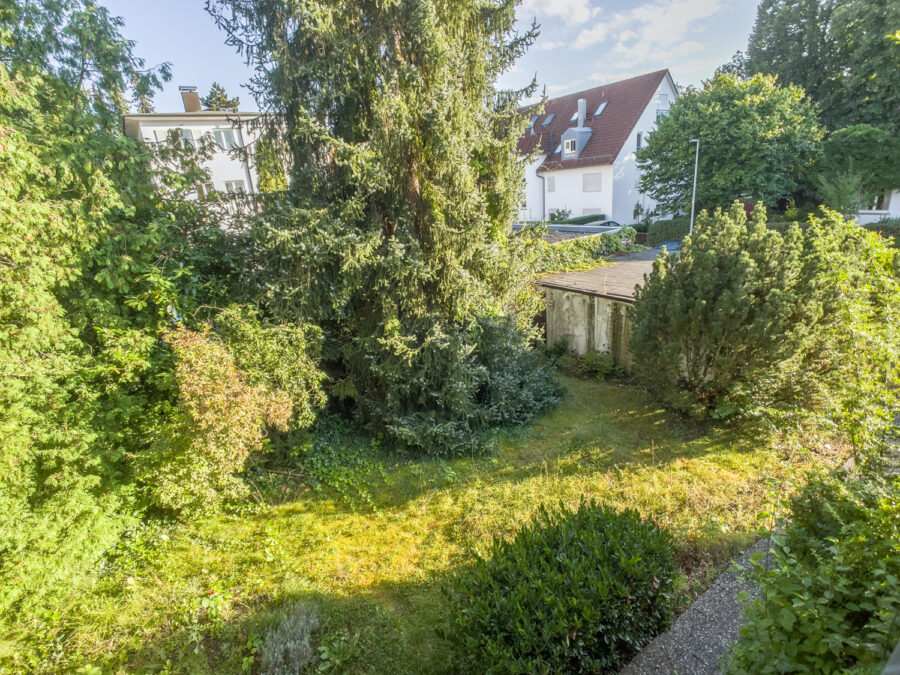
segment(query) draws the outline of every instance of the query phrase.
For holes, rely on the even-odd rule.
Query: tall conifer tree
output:
[[[534,40],[538,31],[514,32],[516,0],[302,0],[288,4],[274,0],[211,0],[206,4],[233,43],[256,65],[255,93],[263,106],[283,117],[286,140],[292,156],[291,203],[254,230],[260,257],[251,272],[272,313],[315,320],[324,328],[335,392],[344,397],[369,427],[411,447],[435,453],[470,448],[480,429],[525,420],[555,395],[554,387],[528,352],[524,334],[515,326],[516,302],[529,278],[513,256],[507,237],[517,213],[521,176],[514,145],[526,122],[517,109],[527,91],[501,91],[496,80]]]

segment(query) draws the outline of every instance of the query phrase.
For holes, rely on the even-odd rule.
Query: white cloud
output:
[[[521,10],[528,14],[533,14],[540,18],[556,18],[560,19],[569,26],[576,26],[586,22],[595,17],[600,12],[599,8],[591,7],[590,0],[525,0]]]
[[[575,39],[575,48],[585,48],[603,41],[609,36],[617,37],[620,43],[634,42],[642,46],[643,51],[666,47],[680,42],[689,36],[692,26],[696,22],[714,15],[722,8],[721,0],[656,0],[629,10],[617,13],[590,28],[582,30]]]
[[[563,47],[567,45],[567,43],[558,41],[543,41],[543,42],[539,40],[534,46],[533,49],[539,51],[551,51]]]

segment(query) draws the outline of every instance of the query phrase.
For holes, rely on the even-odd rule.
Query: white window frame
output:
[[[602,172],[582,173],[582,178],[583,182],[582,189],[583,192],[602,192],[602,187],[603,183],[602,178]]]
[[[548,193],[555,193],[555,176],[548,176],[545,178],[547,190]]]
[[[242,179],[238,180],[224,181],[225,189],[226,194],[246,194],[246,186],[243,180]]]
[[[576,153],[577,146],[577,142],[575,138],[571,138],[565,140],[563,144],[563,150],[565,155],[571,155]]]
[[[190,148],[195,149],[196,145],[193,133],[191,129],[179,128],[179,135],[182,142],[187,144]]]
[[[237,147],[235,141],[233,129],[219,129],[213,131],[214,138],[216,143],[221,150],[228,151],[235,149]],[[230,139],[230,142],[226,142],[226,139]]]
[[[878,195],[873,199],[872,203],[860,209],[860,212],[873,213],[888,213],[890,208],[891,194],[889,191],[882,194]],[[879,201],[881,202],[879,207]]]

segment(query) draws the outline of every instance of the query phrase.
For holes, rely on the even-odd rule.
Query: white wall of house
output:
[[[544,204],[544,181],[535,173],[546,157],[543,153],[524,165],[525,179],[525,187],[524,202],[520,210],[519,217],[521,221],[541,221],[545,219]],[[522,157],[520,161],[525,162],[526,158]]]
[[[562,170],[542,173],[545,199],[545,212],[548,218],[552,210],[563,209],[570,210],[573,217],[582,215],[603,214],[610,219],[613,206],[613,166],[597,166],[595,167]],[[586,185],[590,190],[585,191]]]
[[[645,213],[655,208],[655,201],[640,191],[639,183],[641,172],[637,166],[635,153],[638,147],[638,134],[640,134],[642,147],[646,142],[647,135],[656,129],[657,114],[667,114],[669,107],[678,95],[669,77],[664,77],[653,97],[633,129],[613,165],[614,183],[613,208],[609,218],[623,225],[632,224],[641,219],[641,215],[635,216],[635,205],[640,204]]]
[[[213,138],[216,131],[231,131],[233,141],[236,147],[253,146],[261,133],[258,129],[251,129],[247,121],[240,124],[223,117],[205,119],[194,112],[169,116],[158,116],[150,115],[137,118],[136,127],[140,138],[148,143],[164,141],[169,131],[173,129],[190,131],[196,142],[205,134]],[[237,153],[222,149],[218,149],[205,166],[209,171],[213,189],[224,192],[239,191],[240,185],[245,193],[258,193],[258,179],[252,151],[246,158]],[[134,137],[134,118],[131,118],[131,131],[129,135]]]
[[[888,219],[900,219],[900,190],[895,190],[886,196],[881,208],[874,208],[860,211],[857,218],[857,222],[861,224],[868,224]]]

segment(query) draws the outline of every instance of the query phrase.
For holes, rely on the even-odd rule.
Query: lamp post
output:
[[[693,230],[695,215],[695,207],[697,184],[697,180],[699,156],[700,141],[698,137],[694,139],[689,139],[689,143],[693,143],[696,144],[695,162],[691,208],[691,212],[689,230],[689,234],[693,234]]]

